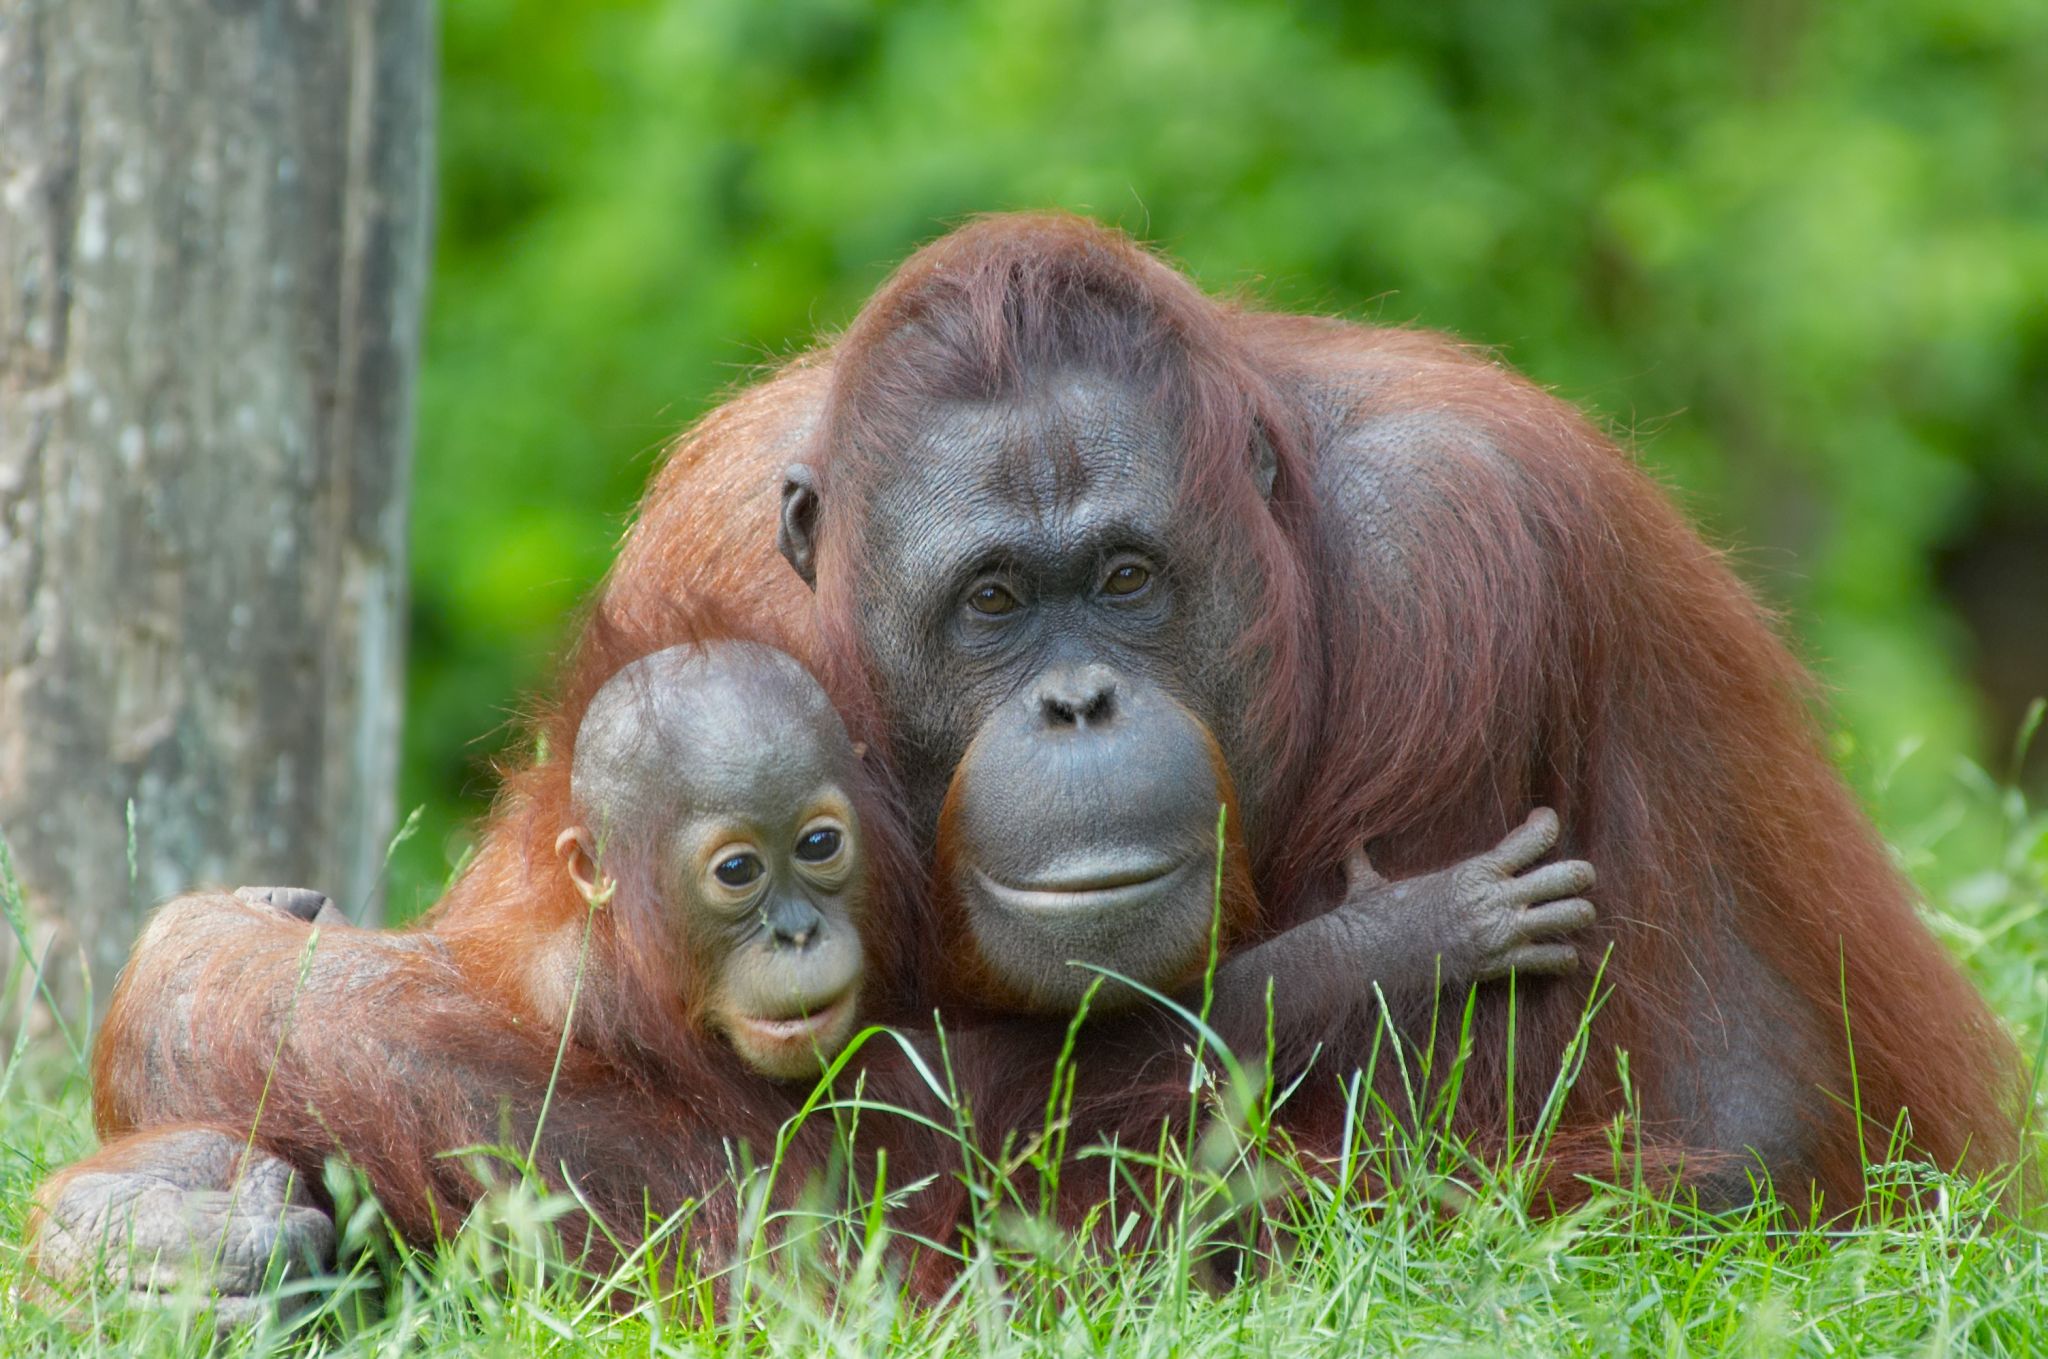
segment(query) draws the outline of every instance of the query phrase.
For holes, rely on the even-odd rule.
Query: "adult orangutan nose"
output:
[[[1116,716],[1117,677],[1113,671],[1099,663],[1079,666],[1062,666],[1047,672],[1034,684],[1031,696],[1047,726],[1055,730],[1075,730],[1104,727],[1112,723]]]

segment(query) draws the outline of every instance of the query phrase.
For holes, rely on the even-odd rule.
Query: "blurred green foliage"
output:
[[[1352,317],[1442,328],[1483,344],[1612,424],[1791,619],[1804,649],[1834,685],[1847,763],[1907,805],[2010,730],[1970,689],[1971,639],[1938,590],[1938,565],[1992,521],[2048,527],[2048,13],[2039,0],[1861,0],[1857,3],[1462,0],[1400,5],[1064,0],[799,0],[452,0],[445,7],[442,193],[414,515],[414,621],[404,799],[426,805],[425,833],[398,853],[394,915],[431,901],[491,783],[484,760],[568,633],[568,614],[603,571],[661,442],[752,369],[845,322],[888,269],[919,242],[977,211],[1062,205],[1156,240],[1210,288]],[[1928,747],[1896,777],[1885,769],[1908,736]],[[2023,612],[2048,579],[2005,580]]]

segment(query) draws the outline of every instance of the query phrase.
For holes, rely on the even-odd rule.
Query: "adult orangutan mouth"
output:
[[[1013,886],[999,881],[976,868],[975,875],[985,895],[1000,907],[1019,913],[1073,912],[1111,913],[1134,907],[1169,890],[1186,872],[1189,865],[1185,862],[1105,867],[1066,875],[1027,886]]]
[[[758,1041],[768,1045],[785,1046],[811,1042],[821,1035],[829,1032],[854,1003],[854,992],[848,989],[823,1007],[807,1014],[783,1018],[748,1016],[739,1017],[739,1023]]]

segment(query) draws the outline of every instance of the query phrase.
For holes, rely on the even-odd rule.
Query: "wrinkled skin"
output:
[[[1581,963],[1570,937],[1592,927],[1598,913],[1586,897],[1597,881],[1594,866],[1583,860],[1540,861],[1557,845],[1561,824],[1550,809],[1538,809],[1494,849],[1436,873],[1392,883],[1375,872],[1362,851],[1346,862],[1344,899],[1336,908],[1262,944],[1240,951],[1219,967],[1210,1023],[1240,1051],[1264,1038],[1269,982],[1281,1016],[1276,1042],[1288,1040],[1288,1022],[1305,1031],[1350,1007],[1369,1008],[1376,995],[1408,1003],[1446,988],[1451,994],[1514,974],[1531,977],[1567,974]]]
[[[211,1302],[216,1323],[222,1332],[255,1318],[279,1284],[308,1275],[331,1263],[335,1227],[290,1165],[217,1129],[173,1126],[153,1131],[130,1144],[117,1144],[100,1153],[101,1169],[69,1178],[55,1194],[38,1195],[32,1227],[34,1275],[76,1286],[80,1281],[104,1276],[137,1303],[159,1303],[188,1292]]]
[[[1208,953],[1219,802],[1232,800],[1253,832],[1262,810],[1251,796],[1271,760],[1237,719],[1262,678],[1230,645],[1259,587],[1236,564],[1198,550],[1203,534],[1183,510],[1171,430],[1124,391],[1081,377],[1056,379],[1018,403],[943,403],[889,477],[867,489],[859,545],[867,575],[896,584],[863,600],[863,641],[908,767],[908,788],[920,824],[937,824],[942,871],[1010,1004],[1053,1012],[1070,1007],[1092,978],[1067,964],[1078,957],[1152,987],[1180,985]],[[814,578],[830,554],[852,551],[852,525],[836,526],[829,494],[799,465],[786,485],[781,545],[800,576]]]
[[[1232,644],[1261,587],[1240,559],[1202,550],[1214,528],[1191,519],[1182,498],[1171,430],[1127,392],[1082,378],[1060,378],[1015,404],[942,405],[894,477],[866,491],[865,570],[900,587],[875,594],[863,616],[866,646],[913,763],[912,797],[937,820],[942,872],[959,899],[975,949],[1012,1006],[1055,1013],[1071,1009],[1101,971],[1171,990],[1200,969],[1210,949],[1220,802],[1257,829],[1271,757],[1240,718],[1267,677]],[[1294,973],[1266,964],[1281,982],[1300,982],[1339,958],[1338,984],[1356,996],[1372,978],[1399,989],[1443,978],[1453,984],[1570,970],[1577,955],[1561,938],[1592,923],[1589,865],[1557,864],[1518,907],[1560,897],[1545,911],[1513,915],[1434,877],[1392,888],[1365,869],[1359,850],[1340,909],[1319,926],[1327,953],[1297,941]],[[831,542],[829,505],[809,468],[796,467],[786,483],[780,544],[799,574],[811,580]],[[1554,816],[1500,861],[1524,869],[1557,841]],[[1139,993],[1111,986],[1097,1004],[1129,1005]],[[1495,861],[1481,857],[1460,871],[1484,875]]]

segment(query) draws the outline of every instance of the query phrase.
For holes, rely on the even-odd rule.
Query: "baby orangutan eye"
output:
[[[713,869],[714,876],[723,884],[732,888],[742,888],[756,881],[765,870],[759,856],[749,853],[733,854],[720,861]]]
[[[836,828],[825,827],[811,830],[799,840],[794,855],[800,860],[811,863],[824,863],[837,856],[843,844],[843,834]]]

